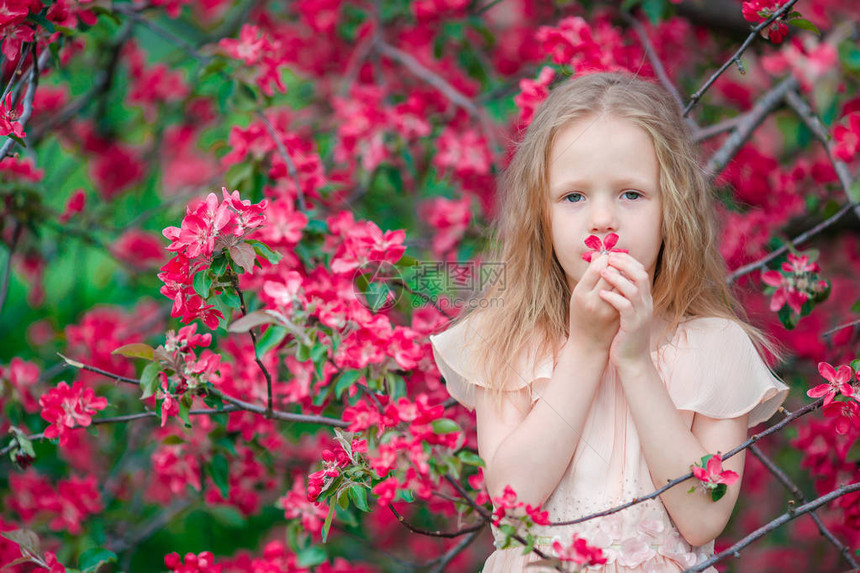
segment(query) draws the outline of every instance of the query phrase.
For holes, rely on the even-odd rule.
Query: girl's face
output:
[[[590,264],[580,258],[590,249],[583,242],[591,233],[601,238],[613,232],[620,236],[616,248],[625,249],[644,266],[653,281],[658,254],[662,243],[662,201],[659,185],[659,167],[653,143],[648,133],[628,120],[609,116],[589,116],[572,121],[560,128],[550,154],[549,175],[550,210],[553,247],[572,290]]]

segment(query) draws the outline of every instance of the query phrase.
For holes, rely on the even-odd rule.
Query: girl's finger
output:
[[[622,315],[633,311],[633,304],[626,298],[619,293],[602,290],[597,294],[605,301],[615,308]]]
[[[627,277],[635,283],[641,285],[649,283],[649,276],[643,265],[629,254],[623,253],[610,253],[607,262],[608,266],[622,271]]]
[[[601,271],[601,277],[618,290],[622,294],[631,301],[637,299],[639,296],[640,290],[638,286],[628,278],[623,275],[617,270],[611,267]]]

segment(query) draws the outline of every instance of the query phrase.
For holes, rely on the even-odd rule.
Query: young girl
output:
[[[485,462],[484,477],[491,496],[498,497],[509,484],[520,501],[548,510],[552,522],[571,520],[630,501],[688,472],[704,455],[728,452],[746,439],[748,428],[768,419],[785,399],[789,388],[772,375],[757,351],[768,344],[761,334],[738,317],[737,304],[725,287],[723,262],[719,254],[710,192],[686,125],[670,95],[659,85],[619,73],[595,73],[567,81],[553,90],[535,116],[501,180],[501,202],[487,260],[503,262],[505,277],[480,294],[489,303],[477,305],[442,333],[430,337],[436,361],[451,395],[477,416],[478,450]],[[739,494],[740,478],[717,503],[701,487],[691,494],[689,480],[648,501],[608,516],[575,525],[537,527],[539,549],[551,554],[553,538],[568,546],[574,533],[603,550],[608,563],[588,571],[680,572],[714,554],[713,540],[723,531]],[[537,571],[526,566],[540,558],[517,547],[495,551],[485,563],[483,573]],[[744,452],[724,462],[723,467],[743,475]],[[493,526],[496,542],[504,536]]]

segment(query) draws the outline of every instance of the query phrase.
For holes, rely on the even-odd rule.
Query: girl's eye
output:
[[[642,195],[642,194],[636,191],[625,191],[627,192],[623,193],[623,197],[630,200],[636,200],[643,196]]]
[[[563,198],[568,201],[573,203],[581,201],[583,197],[582,194],[578,193],[572,193],[568,195]]]

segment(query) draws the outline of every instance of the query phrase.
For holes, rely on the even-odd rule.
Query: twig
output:
[[[845,324],[843,324],[827,331],[822,334],[822,338],[826,338],[830,336],[839,331],[849,327],[860,325],[860,320],[856,320]]]
[[[347,428],[350,424],[342,420],[315,415],[295,414],[276,410],[272,410],[271,415],[267,416],[267,408],[246,402],[222,393],[219,389],[212,389],[212,394],[236,406],[243,410],[263,415],[270,418],[286,421],[295,422],[311,423],[343,428]],[[137,379],[129,378],[108,372],[98,368],[87,365],[64,356],[58,353],[68,364],[76,368],[93,372],[123,382],[139,385],[141,381]]]
[[[50,49],[44,49],[38,58],[34,58],[29,77],[23,89],[26,89],[26,93],[23,112],[18,121],[23,130],[29,120],[33,110],[33,102],[38,84],[39,70],[44,68],[47,64],[50,53]],[[12,147],[18,143],[15,139],[8,137],[0,149],[0,160],[4,159],[7,155]]]
[[[113,7],[115,12],[129,17],[136,22],[141,23],[157,35],[169,41],[182,47],[189,54],[205,63],[212,59],[213,57],[200,53],[198,49],[184,39],[156,23],[141,15],[137,10],[131,9],[123,5],[115,5]]]
[[[550,523],[551,526],[572,525],[609,515],[628,508],[639,503],[655,498],[665,491],[693,477],[694,473],[690,472],[670,481],[665,485],[651,493],[637,498],[615,507],[572,520]],[[769,435],[778,431],[789,423],[820,407],[825,398],[821,397],[787,416],[778,423],[751,437],[743,443],[719,458],[723,461],[730,458],[751,445]]]
[[[452,532],[432,531],[416,527],[408,522],[396,509],[390,502],[388,506],[390,510],[401,524],[411,531],[419,534],[433,537],[448,538],[453,538],[470,533],[479,531],[485,527],[488,522],[487,518],[477,523],[462,529]]]
[[[29,52],[34,45],[33,43],[27,42],[23,44],[15,69],[11,75],[9,80],[0,98],[5,104],[5,99],[17,78],[19,77],[21,68]]]
[[[699,143],[726,132],[735,129],[738,124],[743,121],[746,116],[746,114],[722,121],[721,122],[704,128],[701,128],[693,134],[693,138],[694,142]]]
[[[501,147],[495,134],[492,124],[486,114],[471,100],[461,93],[443,78],[423,65],[411,55],[391,45],[380,39],[374,46],[380,53],[397,61],[403,65],[405,69],[434,87],[445,95],[451,102],[465,110],[479,121],[485,134],[489,140],[495,152],[501,151]]]
[[[438,561],[438,565],[430,573],[443,573],[452,559],[467,547],[476,539],[480,532],[481,531],[474,531],[462,540],[456,545],[440,557],[423,565],[427,567],[437,561]]]
[[[285,162],[287,166],[289,174],[293,178],[296,189],[300,212],[307,213],[307,208],[303,191],[296,167],[281,138],[261,109],[257,109],[256,114],[261,120],[275,143],[282,158]]]
[[[491,519],[491,514],[473,500],[464,489],[460,483],[448,474],[445,474],[443,477],[458,493],[467,503],[471,507],[481,516],[488,521]],[[531,550],[540,557],[544,559],[552,558],[535,547]],[[515,534],[510,537],[515,540],[525,546],[527,541],[517,534]],[[565,571],[559,567],[554,568],[559,571]]]
[[[789,10],[796,4],[798,0],[790,0],[771,15],[771,17],[754,27],[749,35],[738,50],[734,53],[732,57],[723,64],[696,93],[692,95],[690,100],[683,112],[683,116],[686,117],[695,105],[718,78],[731,65],[736,62],[740,65],[740,57],[760,32]]]
[[[849,211],[857,205],[849,203],[845,205],[836,213],[829,218],[794,238],[789,244],[796,246],[806,241],[833,224],[837,221]],[[785,253],[789,248],[787,244],[773,251],[764,257],[754,262],[743,266],[731,273],[726,279],[727,284],[730,284],[738,278],[766,265],[767,263]]]
[[[848,200],[852,200],[850,191],[853,178],[848,166],[833,155],[830,135],[819,119],[814,113],[809,105],[795,90],[785,93],[785,100],[798,116],[810,129],[823,146],[833,166],[842,187],[844,193]],[[856,204],[854,208],[856,214],[860,219],[860,204]]]
[[[623,19],[632,27],[639,38],[641,44],[657,77],[666,90],[669,92],[678,105],[679,109],[683,110],[684,103],[677,89],[668,76],[662,63],[642,24],[626,10],[621,10],[620,12]],[[685,118],[694,132],[698,131],[698,127],[692,118]]]
[[[749,449],[752,454],[790,491],[796,500],[803,504],[807,501],[803,493],[797,485],[793,483],[787,475],[767,456],[760,449],[757,445],[751,445]],[[817,526],[822,535],[826,538],[838,549],[845,559],[853,568],[857,568],[858,564],[852,556],[850,550],[833,535],[822,521],[816,511],[812,510],[810,515]]]
[[[265,378],[267,385],[267,406],[265,412],[265,418],[272,418],[273,410],[272,378],[267,368],[262,362],[261,358],[256,351],[257,341],[256,336],[252,328],[248,330],[254,350],[255,361],[262,372]],[[231,272],[231,279],[240,301],[240,305],[243,316],[248,314],[243,294],[238,283],[238,276]]]
[[[717,174],[723,169],[737,152],[748,140],[752,133],[766,118],[772,112],[782,104],[786,93],[798,87],[798,80],[793,76],[789,76],[763,95],[753,108],[743,118],[736,126],[721,147],[709,159],[706,166],[706,170],[711,180],[715,179]]]
[[[785,523],[813,510],[843,495],[860,490],[860,482],[842,486],[808,503],[788,511],[761,527],[730,547],[693,567],[685,570],[684,573],[700,572],[717,562],[730,555],[737,555],[739,550]]]

